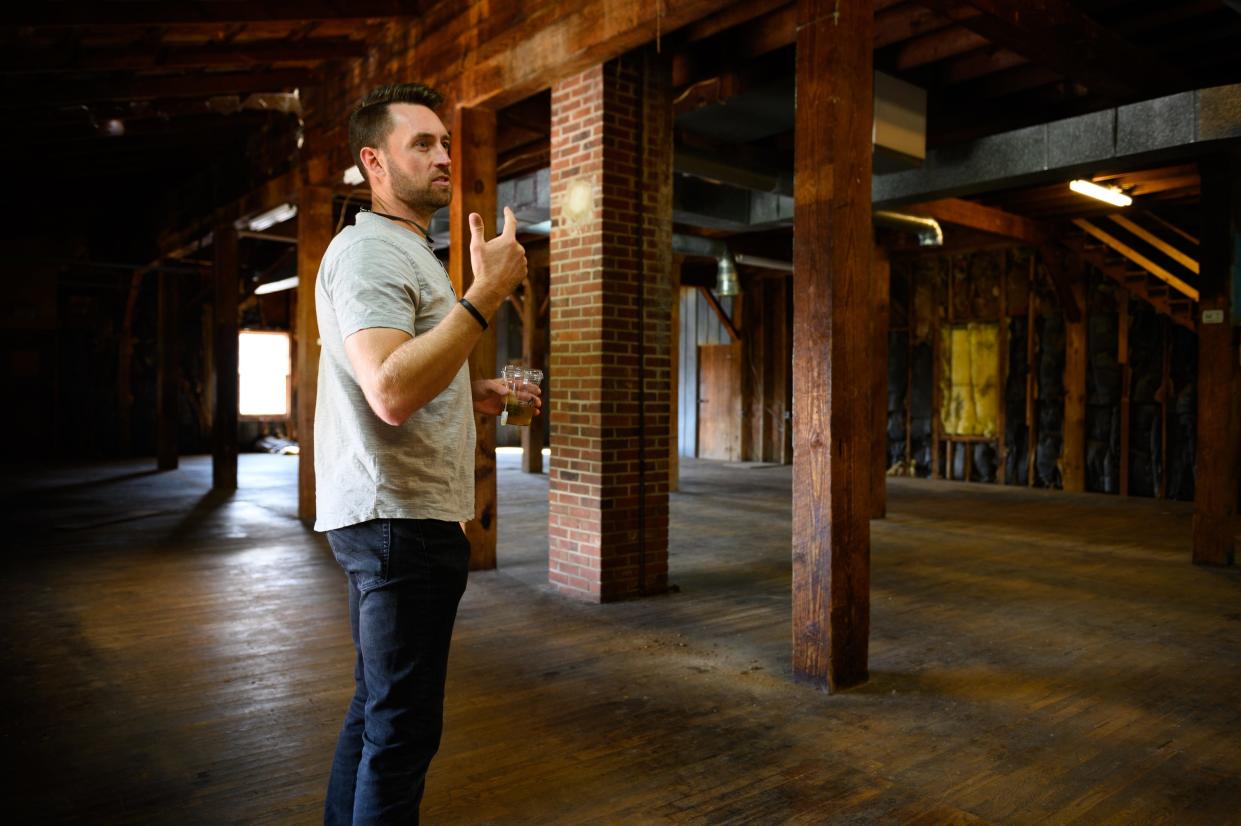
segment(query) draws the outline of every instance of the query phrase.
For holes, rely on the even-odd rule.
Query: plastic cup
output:
[[[531,422],[535,409],[535,397],[529,391],[529,386],[539,387],[544,376],[541,370],[514,365],[508,365],[501,371],[501,377],[509,391],[505,403],[505,407],[500,416],[500,424],[512,426],[528,426]]]

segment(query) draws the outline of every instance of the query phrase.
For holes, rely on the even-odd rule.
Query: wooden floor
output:
[[[472,575],[454,643],[444,744],[432,770],[424,808],[427,823],[1240,823],[1241,814],[1241,572],[1189,565],[1190,508],[1185,504],[893,479],[888,520],[874,523],[871,682],[830,697],[791,682],[789,667],[789,468],[687,461],[673,507],[671,578],[678,593],[606,607],[570,603],[546,589],[546,481],[501,458],[500,571]],[[209,495],[210,462],[198,457],[163,475],[134,462],[9,476],[2,489],[8,531],[0,606],[4,630],[2,720],[8,823],[314,823],[352,671],[343,579],[321,539],[294,520],[296,462],[288,457],[245,455],[236,496]]]

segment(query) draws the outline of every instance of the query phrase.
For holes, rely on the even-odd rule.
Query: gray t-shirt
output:
[[[354,375],[343,341],[358,330],[383,327],[401,330],[415,337],[427,333],[445,317],[457,302],[448,275],[423,238],[387,219],[365,211],[329,243],[318,272],[315,293],[321,348],[314,430],[317,517],[314,529],[324,531],[379,518],[426,518],[461,522],[474,518],[474,467],[475,433],[468,364],[464,364],[447,388],[398,427],[386,424],[372,411]]]

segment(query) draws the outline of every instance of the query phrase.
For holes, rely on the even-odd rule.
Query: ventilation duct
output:
[[[883,210],[873,212],[873,223],[911,232],[917,235],[920,246],[929,247],[943,246],[943,233],[942,228],[936,219]]]

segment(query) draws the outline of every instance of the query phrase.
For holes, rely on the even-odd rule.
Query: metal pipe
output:
[[[793,272],[793,266],[792,262],[752,255],[744,254],[735,254],[734,259],[737,263],[758,268],[777,270],[789,272]]]
[[[874,223],[914,232],[918,237],[920,246],[933,247],[943,245],[943,232],[939,222],[931,218],[883,210],[873,212]]]

